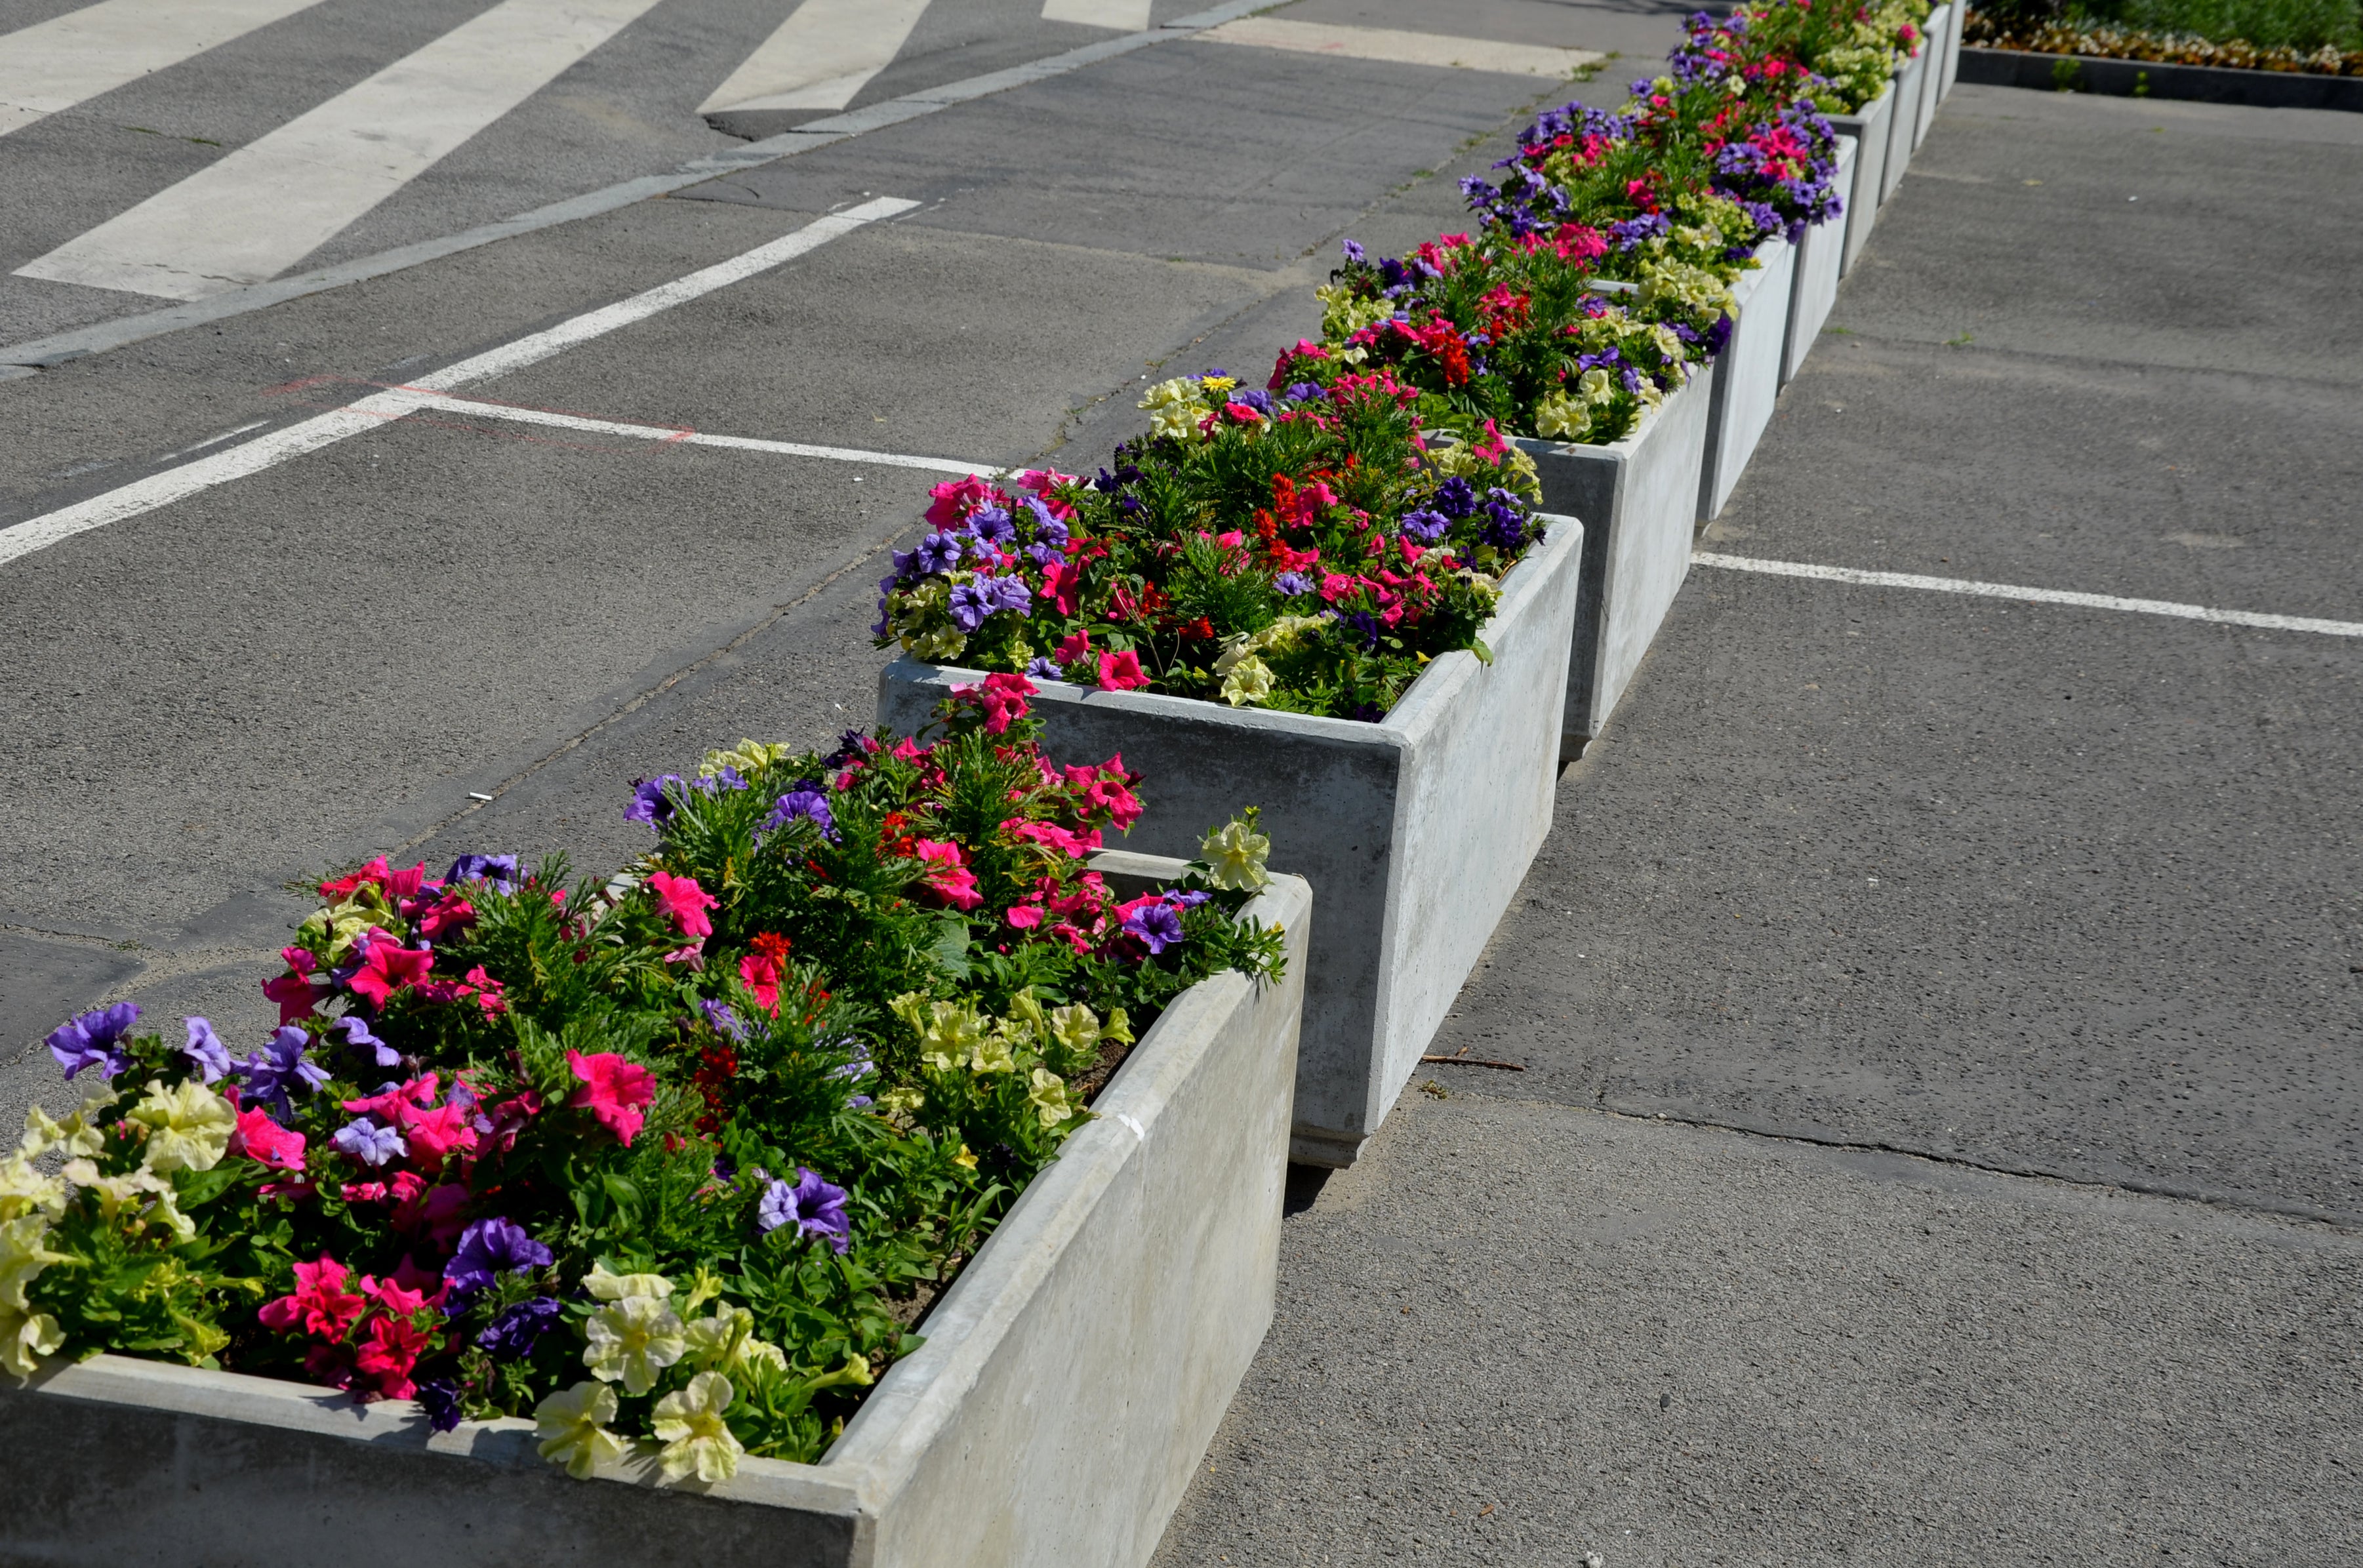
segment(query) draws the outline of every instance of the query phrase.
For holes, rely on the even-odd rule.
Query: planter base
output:
[[[1843,213],[1833,221],[1810,227],[1797,248],[1792,299],[1784,337],[1781,379],[1783,384],[1794,377],[1804,361],[1834,306],[1843,263],[1848,217]],[[1856,138],[1841,135],[1837,139],[1837,189],[1848,191],[1858,154]]]
[[[1739,479],[1774,411],[1780,385],[1797,250],[1777,236],[1760,246],[1756,256],[1762,265],[1743,276],[1734,290],[1739,306],[1732,333],[1715,364],[1696,519],[1702,525],[1719,514]]]

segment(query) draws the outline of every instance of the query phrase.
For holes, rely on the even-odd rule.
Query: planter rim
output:
[[[930,1309],[926,1344],[888,1369],[826,1454],[812,1463],[743,1456],[736,1476],[721,1483],[662,1482],[655,1456],[632,1450],[621,1462],[601,1466],[591,1480],[849,1518],[876,1514],[915,1468],[1074,1231],[1090,1222],[1091,1198],[1110,1185],[1146,1139],[1147,1129],[1187,1076],[1203,1030],[1189,1027],[1229,1009],[1253,983],[1227,970],[1189,987],[1158,1017],[1091,1107],[1094,1114],[1018,1196],[1003,1220]],[[524,1417],[462,1422],[450,1432],[431,1432],[414,1401],[356,1402],[344,1392],[279,1378],[210,1370],[105,1352],[82,1362],[52,1360],[17,1390],[307,1432],[393,1449],[471,1458],[511,1469],[550,1470],[538,1452],[535,1422]],[[1311,907],[1311,889],[1300,877],[1278,873],[1241,913],[1277,927],[1302,918]],[[1095,870],[1176,879],[1186,862],[1127,851],[1102,850],[1091,857]]]
[[[1333,741],[1389,749],[1414,743],[1437,722],[1451,695],[1485,667],[1471,651],[1457,650],[1435,657],[1387,715],[1373,722],[1265,708],[1231,706],[1213,700],[1140,691],[1105,691],[1066,681],[1042,680],[1035,683],[1041,693],[1065,700],[1255,731],[1307,733]],[[1501,580],[1502,592],[1493,614],[1477,633],[1481,640],[1498,621],[1520,609],[1543,588],[1548,572],[1525,569],[1580,546],[1584,529],[1580,518],[1537,511],[1537,517],[1549,526],[1544,542],[1518,561]],[[894,664],[906,670],[935,670],[948,678],[982,680],[984,673],[960,665],[930,663],[904,654]]]

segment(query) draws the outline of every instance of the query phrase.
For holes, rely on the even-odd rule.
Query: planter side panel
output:
[[[1938,102],[1949,95],[1958,79],[1960,63],[1968,0],[1955,0],[1952,9],[1951,23],[1946,40],[1946,50],[1939,81]]]
[[[1883,176],[1892,113],[1897,95],[1892,83],[1888,89],[1855,115],[1829,117],[1836,130],[1856,139],[1858,149],[1848,191],[1847,230],[1840,272],[1851,272],[1876,222],[1877,213],[1882,200]]]
[[[1375,1128],[1407,1083],[1472,971],[1551,827],[1559,768],[1559,740],[1582,553],[1579,521],[1554,517],[1550,539],[1518,570],[1537,569],[1540,591],[1488,627],[1491,668],[1458,654],[1455,682],[1420,690],[1389,717],[1410,735],[1386,937],[1392,973],[1377,1023],[1384,1054],[1370,1123]]]
[[[1734,290],[1740,306],[1733,332],[1716,363],[1696,522],[1704,523],[1719,514],[1743,473],[1773,413],[1779,391],[1797,250],[1777,236],[1758,249],[1759,268],[1744,275]]]
[[[429,1451],[423,1416],[393,1417],[399,1405],[341,1411],[356,1436],[254,1418],[255,1398],[221,1402],[240,1414],[204,1415],[205,1377],[183,1369],[107,1358],[18,1389],[0,1378],[0,1450],[17,1456],[0,1510],[0,1561],[112,1568],[228,1568],[258,1562],[335,1562],[341,1568],[416,1568],[422,1563],[508,1568],[685,1562],[745,1568],[840,1568],[855,1560],[854,1518],[748,1505],[609,1481],[576,1483],[538,1458],[528,1440],[483,1427],[464,1428]],[[138,1381],[174,1380],[177,1409],[58,1393],[113,1366]],[[258,1403],[287,1405],[306,1417],[342,1400],[321,1390],[242,1377],[234,1383],[270,1389]],[[491,1462],[447,1448],[472,1433],[498,1453]]]
[[[1926,28],[1926,39],[1922,52],[1924,66],[1914,133],[1914,147],[1925,141],[1944,91],[1944,72],[1954,31],[1953,14],[1958,7],[1958,0],[1948,0],[1932,10]]]
[[[1026,1196],[997,1235],[1047,1251],[1022,1301],[996,1301],[991,1354],[971,1359],[916,1452],[877,1455],[881,1475],[901,1474],[879,1499],[876,1568],[1011,1568],[1085,1562],[1131,1568],[1148,1561],[1270,1322],[1312,895],[1300,880],[1280,879],[1267,895],[1263,916],[1288,928],[1289,977],[1259,992],[1237,975],[1216,977],[1174,1006],[1099,1102],[1099,1118]]]
[[[1893,197],[1907,169],[1913,154],[1917,126],[1917,106],[1927,59],[1925,47],[1897,73],[1890,94],[1895,104],[1891,115],[1888,148],[1880,186],[1881,205]]]
[[[1834,306],[1846,242],[1847,215],[1843,213],[1836,220],[1809,227],[1796,251],[1791,307],[1784,333],[1781,375],[1783,385],[1799,372]],[[1842,192],[1850,190],[1859,144],[1854,137],[1838,137],[1836,187]]]
[[[1584,576],[1592,587],[1580,592],[1562,732],[1562,757],[1571,756],[1605,724],[1687,574],[1694,533],[1706,428],[1717,368],[1711,367],[1666,401],[1634,437],[1604,447],[1521,439],[1520,444],[1536,462],[1548,511],[1571,511],[1562,501],[1609,492],[1614,498],[1606,510],[1575,514],[1586,528]]]
[[[1402,761],[1399,743],[1383,726],[1328,721],[1292,728],[1291,716],[1233,712],[1217,705],[1137,694],[1107,694],[1045,682],[1033,708],[1048,754],[1066,764],[1122,754],[1126,767],[1144,775],[1145,812],[1119,848],[1192,860],[1204,833],[1251,804],[1262,807],[1262,828],[1273,843],[1271,868],[1305,877],[1315,890],[1320,916],[1306,971],[1306,1022],[1300,1051],[1295,1115],[1299,1125],[1357,1145],[1368,1134],[1379,996],[1388,978],[1381,956],[1390,858]],[[907,733],[926,723],[949,684],[979,680],[977,673],[900,660],[881,674],[878,721]]]

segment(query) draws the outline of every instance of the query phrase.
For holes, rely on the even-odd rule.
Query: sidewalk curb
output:
[[[2057,72],[2063,62],[2074,70],[2072,90],[2098,95],[2246,105],[2263,107],[2326,109],[2363,113],[2363,78],[1966,47],[1960,50],[1960,82],[2060,91]],[[2147,93],[2136,92],[2146,75]]]

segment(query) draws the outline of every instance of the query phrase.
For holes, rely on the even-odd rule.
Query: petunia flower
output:
[[[405,948],[388,933],[373,928],[366,939],[366,951],[361,964],[346,983],[352,992],[368,999],[374,1007],[383,1008],[393,994],[427,979],[435,957],[431,951]]]
[[[661,832],[663,825],[671,819],[677,810],[673,795],[668,794],[668,786],[682,786],[682,781],[679,775],[667,774],[655,779],[634,780],[634,798],[624,813],[625,820],[643,822],[653,832]]]
[[[1179,914],[1160,898],[1151,895],[1125,906],[1120,924],[1123,930],[1141,941],[1151,956],[1160,954],[1169,947],[1180,944],[1184,940]]]
[[[241,1153],[265,1166],[293,1172],[303,1171],[307,1140],[303,1134],[280,1127],[261,1105],[243,1107],[236,1114],[236,1130],[228,1141],[227,1152]]]
[[[614,1393],[600,1382],[584,1381],[542,1400],[534,1409],[538,1453],[544,1458],[563,1466],[573,1479],[589,1480],[600,1464],[616,1462],[625,1452],[624,1443],[606,1427],[616,1416],[618,1404]]]
[[[201,1017],[184,1018],[187,1039],[181,1051],[196,1063],[204,1082],[209,1085],[218,1082],[231,1071],[233,1063],[227,1049],[208,1020]]]
[[[377,1168],[407,1152],[406,1145],[396,1128],[381,1124],[368,1117],[363,1117],[338,1129],[330,1139],[334,1146],[364,1164]]]
[[[699,1481],[711,1484],[735,1476],[743,1449],[723,1418],[736,1394],[727,1377],[717,1371],[696,1373],[686,1388],[665,1396],[655,1405],[650,1430],[666,1444],[659,1455],[664,1479],[675,1482],[693,1473]]]
[[[685,938],[703,939],[711,935],[713,927],[706,912],[719,906],[719,900],[707,894],[692,876],[677,876],[660,870],[649,874],[648,884],[668,916]]]
[[[1102,690],[1124,691],[1145,687],[1152,683],[1142,670],[1137,652],[1128,650],[1119,652],[1102,652],[1098,662],[1098,684]]]
[[[167,1089],[159,1078],[150,1080],[145,1096],[128,1112],[128,1119],[149,1128],[142,1166],[161,1175],[176,1170],[206,1171],[219,1163],[239,1120],[229,1102],[201,1084],[187,1079]]]
[[[582,1353],[582,1363],[602,1382],[621,1382],[627,1393],[637,1396],[650,1391],[663,1370],[682,1359],[687,1351],[682,1323],[664,1300],[637,1295],[616,1301],[594,1313],[584,1327],[588,1342]]]
[[[850,1222],[845,1207],[848,1197],[847,1190],[828,1183],[809,1168],[799,1167],[797,1181],[773,1180],[766,1188],[758,1208],[758,1229],[767,1234],[792,1222],[797,1226],[800,1236],[826,1237],[834,1251],[843,1255],[849,1248]]]
[[[914,856],[933,867],[922,877],[926,885],[953,906],[964,911],[977,907],[983,901],[974,873],[966,867],[960,847],[954,842],[919,840],[913,844]]]
[[[1209,867],[1208,878],[1216,887],[1232,890],[1253,891],[1265,886],[1270,879],[1266,865],[1271,847],[1269,838],[1256,831],[1252,811],[1247,820],[1235,818],[1202,840],[1199,852]]]
[[[298,1026],[285,1025],[275,1030],[270,1046],[234,1066],[232,1073],[242,1081],[248,1096],[269,1105],[283,1121],[293,1114],[288,1090],[292,1086],[309,1095],[329,1081],[329,1074],[308,1058],[309,1034]]]
[[[140,1010],[135,1004],[122,1002],[84,1013],[51,1031],[45,1041],[69,1081],[85,1067],[101,1067],[103,1077],[113,1078],[129,1068],[130,1059],[116,1043],[137,1020]]]
[[[372,1318],[354,1357],[355,1372],[374,1385],[368,1392],[383,1398],[408,1399],[416,1390],[409,1375],[420,1356],[434,1347],[435,1337],[403,1317],[383,1315]]]
[[[471,853],[459,856],[442,880],[447,884],[480,880],[489,883],[499,893],[511,893],[525,873],[520,859],[516,854],[483,855]]]
[[[312,1336],[330,1340],[342,1339],[368,1305],[363,1296],[342,1289],[350,1273],[342,1263],[323,1253],[315,1262],[294,1264],[297,1290],[263,1306],[257,1314],[263,1326],[283,1333],[299,1329]]]
[[[463,1305],[481,1290],[493,1284],[501,1273],[515,1273],[549,1266],[555,1257],[549,1249],[507,1218],[494,1218],[474,1221],[462,1235],[457,1251],[443,1273],[455,1307]]]
[[[28,1379],[40,1369],[41,1361],[63,1349],[64,1335],[56,1317],[46,1312],[32,1312],[0,1304],[0,1369],[19,1379]]]
[[[564,1315],[561,1304],[554,1298],[538,1296],[508,1307],[477,1336],[476,1344],[500,1361],[516,1361],[529,1356],[540,1339]]]
[[[811,820],[825,837],[834,840],[838,837],[827,796],[819,789],[817,781],[802,781],[794,789],[778,797],[773,809],[760,825],[760,831],[776,830],[798,820]]]
[[[654,1076],[649,1070],[613,1051],[587,1054],[570,1050],[565,1056],[570,1071],[584,1085],[567,1102],[571,1107],[586,1109],[627,1148],[643,1123],[645,1108],[654,1098]]]

